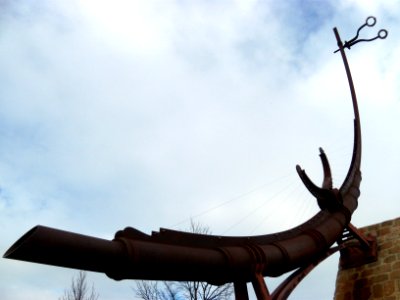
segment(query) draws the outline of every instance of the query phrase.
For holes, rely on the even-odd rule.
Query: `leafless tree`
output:
[[[97,292],[95,291],[94,286],[93,284],[90,290],[87,285],[86,275],[86,272],[82,271],[80,271],[77,277],[73,277],[71,283],[71,285],[69,289],[64,291],[64,295],[58,300],[98,300],[99,296]]]
[[[227,284],[219,286],[214,286],[209,284],[205,282],[183,282],[179,284],[179,289],[180,287],[179,293],[184,299],[199,300],[225,300],[230,299],[233,293],[233,289],[232,284]]]
[[[183,299],[196,300],[226,300],[231,299],[233,292],[233,284],[227,284],[219,286],[215,286],[204,282],[191,281],[181,282],[170,282],[164,281],[160,282],[154,281],[137,281],[134,290],[137,297],[144,300],[179,300]],[[206,234],[210,234],[209,228],[198,223],[191,221],[190,227],[190,231],[194,233]]]
[[[163,282],[155,281],[137,281],[134,289],[136,296],[144,300],[176,300],[180,299],[178,291],[175,286],[176,282],[171,282],[161,281]]]

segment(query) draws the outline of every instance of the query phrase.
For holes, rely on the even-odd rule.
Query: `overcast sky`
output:
[[[400,6],[397,1],[167,1],[45,0],[41,1],[3,0],[0,5],[0,252],[4,253],[22,234],[38,224],[109,239],[120,229],[131,226],[148,233],[161,227],[187,230],[191,219],[208,226],[214,234],[247,235],[275,232],[297,226],[319,211],[315,199],[306,191],[296,174],[295,165],[299,163],[317,184],[323,179],[317,147],[323,147],[330,161],[335,185],[340,187],[350,163],[353,134],[353,115],[349,91],[341,58],[333,53],[337,45],[331,28],[337,26],[343,40],[350,39],[369,15],[377,16],[377,26],[361,31],[362,37],[373,37],[381,27],[389,30],[387,40],[356,44],[348,54],[359,101],[363,136],[362,182],[359,206],[353,217],[353,224],[359,227],[399,217],[398,174],[400,143],[398,136],[400,125],[400,55]],[[3,300],[41,299],[57,299],[77,272],[73,270],[0,259],[0,295]],[[334,256],[320,265],[293,293],[292,299],[332,299],[338,257]],[[88,279],[94,283],[102,299],[135,299],[131,281],[116,282],[101,274],[89,273]],[[271,290],[277,281],[266,278]]]

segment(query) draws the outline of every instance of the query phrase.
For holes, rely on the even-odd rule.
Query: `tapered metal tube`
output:
[[[230,250],[238,254],[234,265],[230,265],[223,251],[217,248],[208,249],[183,246],[167,245],[132,238],[118,237],[111,241],[42,226],[36,226],[29,231],[13,244],[3,256],[6,258],[64,267],[105,273],[110,277],[117,280],[124,279],[140,279],[185,280],[208,281],[216,283],[228,282],[237,276],[242,279],[251,275],[252,255],[242,247]],[[226,272],[227,266],[235,269],[232,273]]]
[[[36,226],[30,230],[12,245],[4,255],[5,258],[20,260],[77,269],[100,272],[104,272],[115,268],[114,264],[121,260],[120,256],[123,254],[124,248],[120,243],[113,243],[106,240],[42,226]]]
[[[118,232],[113,240],[101,239],[42,226],[36,226],[24,235],[4,254],[5,258],[14,259],[51,265],[105,273],[110,277],[117,280],[126,279],[170,280],[179,281],[205,281],[215,284],[241,281],[248,282],[254,279],[254,273],[257,268],[262,276],[276,276],[299,267],[306,262],[317,253],[327,249],[336,239],[347,222],[346,218],[340,213],[335,213],[314,228],[305,228],[300,234],[292,236],[275,236],[274,241],[263,244],[251,239],[238,237],[227,240],[222,237],[218,239],[221,243],[208,241],[212,236],[198,236],[199,240],[203,240],[203,245],[187,243],[174,243],[174,237],[166,243],[156,235],[149,236],[130,228]],[[176,232],[174,236],[179,237],[180,233]]]

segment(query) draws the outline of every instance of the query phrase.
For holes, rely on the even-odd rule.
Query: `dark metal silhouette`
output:
[[[384,29],[379,30],[376,37],[371,38],[367,39],[358,39],[359,34],[362,29],[367,26],[371,27],[375,26],[376,22],[376,18],[372,16],[369,16],[366,20],[364,24],[358,28],[357,32],[355,37],[348,41],[345,41],[343,47],[346,48],[350,49],[351,47],[352,46],[360,42],[367,42],[375,40],[379,38],[381,39],[385,39],[388,35],[388,31]],[[333,52],[335,53],[339,51],[341,50],[339,49]]]
[[[190,233],[166,229],[148,235],[130,227],[116,233],[115,238],[111,241],[40,226],[36,226],[19,239],[4,255],[3,257],[58,266],[106,273],[110,277],[117,280],[126,279],[170,280],[179,281],[205,281],[217,285],[230,282],[234,283],[236,299],[248,299],[246,282],[252,282],[258,299],[286,299],[299,282],[317,265],[328,256],[340,250],[344,258],[343,265],[354,257],[358,258],[357,262],[362,263],[376,259],[376,244],[374,240],[363,236],[350,222],[352,214],[357,208],[361,178],[361,127],[356,95],[344,48],[350,48],[355,42],[343,44],[335,27],[334,32],[345,67],[349,83],[354,111],[354,143],[351,163],[346,177],[340,188],[333,188],[331,172],[328,160],[321,148],[320,153],[324,174],[322,186],[318,187],[309,178],[303,169],[297,166],[297,172],[310,193],[316,198],[321,210],[308,221],[290,230],[267,235],[238,237],[216,236]],[[292,270],[296,270],[270,295],[263,276],[278,276]],[[331,247],[336,241],[338,246]],[[357,37],[364,24],[357,32]]]

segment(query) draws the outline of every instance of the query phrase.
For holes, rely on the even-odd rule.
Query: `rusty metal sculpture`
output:
[[[196,234],[164,229],[148,235],[130,227],[116,233],[115,238],[111,241],[40,226],[36,226],[19,239],[3,256],[7,258],[105,273],[115,280],[128,279],[170,280],[179,281],[205,281],[217,285],[234,282],[236,299],[248,299],[247,283],[251,281],[258,299],[286,299],[302,278],[320,262],[333,253],[340,249],[343,267],[353,266],[353,262],[364,263],[376,259],[376,244],[373,239],[365,237],[350,223],[351,217],[358,205],[359,189],[361,178],[360,166],[361,162],[361,128],[356,96],[344,48],[348,48],[361,40],[357,40],[360,30],[365,26],[374,26],[376,19],[370,16],[364,25],[360,27],[355,38],[343,44],[335,27],[334,32],[345,67],[349,83],[354,111],[354,145],[351,163],[346,177],[340,188],[333,188],[331,172],[327,157],[321,148],[320,153],[324,174],[322,187],[318,187],[309,179],[304,170],[297,166],[297,172],[307,188],[317,200],[321,211],[306,222],[290,230],[268,235],[241,237],[231,237]],[[264,276],[277,276],[295,270],[274,292],[270,294],[264,280]],[[377,37],[384,38],[381,33]]]

